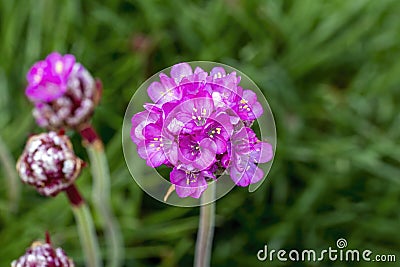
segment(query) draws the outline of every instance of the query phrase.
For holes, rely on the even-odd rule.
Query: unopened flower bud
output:
[[[27,143],[23,153],[20,157],[17,163],[17,170],[23,182],[30,185],[34,186],[39,193],[46,196],[55,196],[60,192],[66,189],[72,185],[80,173],[83,163],[83,161],[75,155],[70,140],[66,135],[62,135],[55,132],[44,133],[30,137]]]
[[[11,264],[11,267],[75,267],[74,263],[66,254],[61,248],[53,248],[50,242],[43,243],[39,242],[34,242],[31,247],[27,249],[26,253],[18,259],[13,261]]]

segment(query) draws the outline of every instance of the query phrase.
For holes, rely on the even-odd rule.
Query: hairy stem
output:
[[[196,267],[206,267],[210,266],[211,254],[213,238],[215,221],[215,200],[214,202],[216,186],[213,181],[206,190],[201,197],[201,201],[199,225],[198,233],[197,237],[195,254],[194,265]]]
[[[116,267],[121,266],[121,261],[123,257],[123,243],[120,231],[119,225],[112,211],[110,204],[110,175],[107,158],[106,157],[103,144],[97,133],[95,131],[91,126],[87,126],[80,132],[85,141],[85,145],[89,156],[91,170],[93,178],[93,193],[92,197],[95,207],[98,211],[104,224],[106,241],[109,246],[108,255],[109,262],[108,262],[107,266],[112,267]]]

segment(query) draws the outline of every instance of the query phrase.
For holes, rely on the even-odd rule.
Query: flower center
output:
[[[161,142],[164,140],[160,137],[154,137],[150,144],[148,145],[153,148],[155,147],[157,151],[161,150],[161,149],[164,145],[165,144]]]
[[[192,118],[198,126],[203,125],[205,122],[205,117],[207,114],[207,110],[203,107],[200,108],[200,111],[199,109],[194,107],[192,113]]]
[[[191,153],[194,157],[195,154],[197,156],[200,152],[200,144],[197,142],[196,142],[190,146],[192,151]]]
[[[240,102],[241,105],[239,107],[240,110],[243,110],[250,111],[250,109],[247,103],[248,103],[248,101],[244,99],[241,99]]]
[[[197,178],[198,174],[187,171],[186,172],[186,176],[187,176],[186,180],[186,184],[189,185],[191,183],[193,183],[197,181]]]
[[[221,129],[220,127],[216,127],[216,128],[209,131],[208,134],[209,137],[212,138],[216,135],[214,134],[221,134]]]

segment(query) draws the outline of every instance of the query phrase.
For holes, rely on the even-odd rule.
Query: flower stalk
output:
[[[58,133],[54,132],[44,133],[31,136],[28,140],[24,150],[17,163],[16,167],[23,183],[31,185],[42,195],[49,197],[56,197],[60,192],[65,192],[71,205],[77,224],[80,239],[86,259],[86,267],[100,267],[102,266],[94,224],[88,208],[74,183],[80,174],[85,163],[75,155],[70,139],[62,131]],[[56,265],[59,266],[67,266],[65,265]]]
[[[216,188],[215,181],[209,184],[208,188],[201,197],[201,202],[200,213],[199,226],[196,244],[194,264],[195,267],[206,267],[210,266],[212,246],[214,230],[215,220],[215,194]]]
[[[121,260],[123,257],[123,243],[118,223],[112,211],[110,204],[110,173],[103,143],[94,129],[91,125],[87,125],[80,130],[81,135],[84,140],[84,144],[88,153],[90,162],[91,170],[93,178],[93,189],[92,200],[102,219],[105,226],[105,235],[107,240],[107,244],[109,244],[109,261],[107,266],[114,267],[121,266]]]
[[[80,241],[81,242],[85,257],[85,266],[90,267],[101,267],[102,265],[99,251],[100,251],[96,234],[93,221],[88,207],[83,200],[77,205],[72,205],[72,209],[77,225]],[[69,192],[67,188],[66,192],[71,204],[76,200],[73,192]],[[71,200],[71,195],[73,196]]]

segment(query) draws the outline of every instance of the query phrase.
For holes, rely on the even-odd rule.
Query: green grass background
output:
[[[400,1],[333,0],[329,1],[229,0],[218,1],[108,0],[103,1],[85,0],[0,0],[0,136],[5,145],[0,151],[3,156],[9,154],[15,161],[21,152],[29,134],[40,132],[31,115],[32,106],[24,96],[25,74],[31,65],[51,52],[72,53],[96,76],[104,81],[104,95],[92,121],[105,141],[112,174],[112,203],[122,228],[126,249],[125,266],[188,266],[192,264],[199,208],[176,208],[162,204],[143,193],[131,177],[124,162],[121,145],[121,128],[125,109],[136,88],[150,76],[164,68],[181,61],[206,60],[222,62],[241,70],[255,81],[268,99],[276,120],[278,141],[275,161],[267,180],[255,193],[249,194],[246,189],[236,188],[217,203],[217,219],[211,266],[398,266],[400,261],[400,107]],[[14,175],[1,164],[0,179],[0,266],[9,266],[10,261],[21,255],[33,240],[42,239],[46,229],[52,234],[54,243],[63,247],[79,266],[84,266],[72,213],[63,194],[51,200],[41,197],[30,187],[22,184],[18,212],[10,212],[9,193],[5,177]],[[347,238],[349,248],[369,249],[378,254],[397,254],[397,264],[331,262],[309,263],[258,262],[255,254],[266,244],[275,249],[324,249],[335,245],[337,238]],[[77,183],[89,200],[91,179],[87,168]],[[80,148],[79,137],[71,132],[77,153],[87,161],[86,152]],[[105,239],[100,235],[103,249]]]

